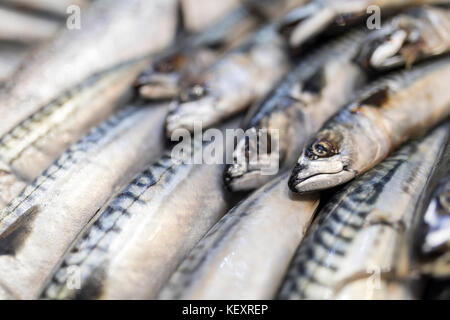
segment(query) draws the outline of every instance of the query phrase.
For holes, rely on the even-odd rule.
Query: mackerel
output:
[[[182,128],[192,131],[196,123],[202,123],[203,127],[208,127],[244,110],[251,104],[266,94],[281,77],[287,69],[290,63],[282,41],[275,31],[274,25],[269,25],[261,29],[251,36],[245,44],[225,55],[222,59],[202,73],[197,80],[192,82],[182,91],[166,121],[166,128],[167,136],[170,137],[175,130]]]
[[[82,9],[86,8],[92,0],[38,0],[40,1],[32,0],[1,0],[0,3],[14,8],[26,10],[33,12],[40,13],[43,15],[58,17],[67,16],[67,10],[69,7],[74,5]]]
[[[413,241],[416,227],[422,216],[425,202],[430,192],[431,187],[443,166],[442,159],[448,143],[450,125],[445,124],[417,142],[412,142],[359,178],[355,180],[335,194],[318,215],[313,225],[297,251],[281,287],[277,298],[285,299],[396,299],[417,298],[417,294],[414,290],[415,270]]]
[[[162,299],[269,299],[273,297],[295,251],[311,221],[315,210],[319,203],[318,195],[297,196],[290,194],[286,183],[289,175],[285,175],[267,184],[234,208],[221,219],[196,246],[172,276],[158,296]]]
[[[140,59],[124,63],[112,69],[95,74],[45,106],[0,138],[0,209],[10,202],[14,197],[18,195],[26,184],[32,182],[46,168],[72,143],[80,138],[92,127],[104,120],[122,105],[123,100],[127,99],[127,91],[138,72],[148,63],[148,59]]]
[[[140,75],[135,84],[142,98],[150,100],[159,99],[175,99],[186,85],[200,76],[201,72],[215,63],[226,53],[242,44],[248,35],[264,22],[275,19],[292,6],[292,0],[262,1],[247,1],[240,5],[206,31],[185,36],[185,40],[181,40],[181,44],[175,46],[156,60]]]
[[[0,7],[0,40],[5,41],[18,41],[24,43],[34,44],[51,38],[58,30],[61,26],[61,22],[31,15],[18,11],[7,8]]]
[[[423,222],[426,224],[422,226],[422,230],[425,229],[425,236],[420,238],[423,241],[420,246],[422,267],[421,268],[422,273],[436,279],[445,279],[450,280],[450,178],[448,174],[442,180],[434,192],[424,217]],[[449,168],[449,161],[444,164]]]
[[[169,152],[156,162],[150,165],[101,212],[99,217],[75,244],[57,269],[43,293],[41,298],[54,299],[149,299],[154,297],[167,279],[200,239],[220,218],[227,211],[226,193],[222,187],[221,176],[223,164],[193,164],[183,161],[174,152]],[[72,270],[78,270],[80,289],[74,289],[72,285]],[[223,128],[236,128],[237,122],[224,124]]]
[[[292,191],[301,193],[325,189],[342,184],[367,171],[383,160],[394,150],[409,139],[421,136],[431,128],[440,122],[448,118],[450,114],[450,91],[447,86],[450,81],[450,58],[446,57],[434,62],[416,67],[411,70],[388,76],[381,80],[370,85],[355,102],[351,103],[325,124],[321,130],[311,139],[311,143],[305,148],[292,172],[289,184]]]
[[[252,108],[244,120],[243,127],[249,135],[266,129],[269,134],[277,133],[278,139],[273,140],[270,146],[269,161],[277,163],[281,173],[291,168],[295,163],[305,143],[323,124],[330,117],[343,105],[349,101],[367,80],[364,70],[354,63],[353,59],[357,54],[367,35],[366,31],[356,31],[337,40],[331,44],[324,45],[301,59],[295,69],[288,73],[280,83],[259,103]],[[259,187],[275,177],[264,173],[264,167],[267,161],[250,161],[248,149],[253,151],[249,139],[243,137],[238,143],[233,155],[236,162],[227,167],[225,173],[225,183],[232,191],[247,190]]]
[[[342,0],[314,0],[293,10],[284,17],[280,24],[280,32],[285,36],[290,47],[297,50],[321,36],[327,33],[337,33],[341,32],[354,24],[366,22],[369,28],[375,21],[372,15],[380,15],[384,17],[391,14],[410,7],[427,4],[448,4],[449,0]]]
[[[125,1],[119,0],[96,0],[86,9],[81,12],[81,29],[71,29],[65,28],[49,43],[36,51],[2,89],[0,93],[0,136],[4,135],[39,110],[96,73],[109,69],[131,60],[154,53],[168,45],[174,37],[176,26],[176,0],[158,0],[154,1],[136,0]]]
[[[87,224],[96,216],[97,212],[108,200],[111,196],[122,188],[150,161],[157,158],[162,152],[164,144],[162,125],[167,111],[167,104],[157,107],[153,106],[149,108],[130,106],[97,127],[64,153],[29,186],[0,213],[0,298],[31,299],[36,298],[50,273],[74,240]]]

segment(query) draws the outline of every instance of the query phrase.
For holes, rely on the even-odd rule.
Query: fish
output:
[[[292,172],[289,184],[290,189],[295,192],[302,193],[328,189],[345,183],[367,171],[383,160],[395,149],[408,140],[422,135],[434,126],[448,118],[450,114],[450,92],[446,86],[450,78],[450,59],[446,57],[436,61],[418,66],[410,70],[389,75],[382,79],[371,84],[360,96],[356,101],[351,103],[326,123],[306,146]]]
[[[276,1],[245,1],[216,23],[205,31],[185,35],[180,44],[173,47],[156,59],[150,65],[136,80],[135,85],[141,97],[147,100],[176,99],[186,85],[200,76],[202,72],[220,59],[223,55],[241,45],[248,35],[265,22],[270,21],[283,14],[292,6],[292,0]],[[297,0],[293,2],[300,3]]]
[[[119,65],[124,62],[146,56],[150,56],[163,49],[171,43],[175,35],[177,21],[176,8],[177,2],[173,0],[158,0],[154,1],[134,0],[127,1],[115,0],[99,0],[94,2],[81,12],[81,29],[64,28],[49,42],[39,48],[27,57],[27,61],[20,68],[5,84],[0,91],[0,137],[8,132],[39,110],[96,73]]]
[[[318,194],[298,195],[292,195],[287,186],[288,174],[284,175],[268,183],[256,191],[226,214],[202,239],[183,262],[165,285],[158,296],[159,299],[214,299],[232,299],[236,300],[245,299],[272,299],[296,249],[311,222],[315,211],[319,203]]]
[[[393,1],[375,0],[356,0],[352,1],[344,0],[315,0],[307,3],[294,9],[290,12],[281,20],[279,29],[281,34],[285,37],[289,47],[296,51],[303,49],[315,40],[328,33],[336,34],[348,29],[348,27],[363,22],[366,18],[368,27],[372,15],[388,16],[405,9],[415,6],[427,4],[448,4],[448,0],[397,0]]]
[[[202,33],[187,35],[182,39],[180,44],[174,46],[152,62],[135,81],[135,85],[141,98],[148,100],[175,99],[179,95],[184,83],[190,79],[196,78],[200,73],[215,62],[226,52],[237,46],[242,40],[249,33],[262,23],[262,19],[253,13],[244,6],[239,6],[213,26]]]
[[[416,227],[426,208],[426,199],[432,189],[432,181],[436,180],[444,165],[441,160],[448,147],[450,127],[448,122],[435,129],[421,140],[410,142],[374,168],[334,193],[316,217],[314,222],[298,249],[278,290],[277,299],[411,299],[418,298],[418,293],[415,288],[417,262],[415,262],[413,240],[416,235]]]
[[[221,175],[223,164],[193,163],[184,158],[203,144],[195,139],[193,145],[182,141],[185,153],[178,154],[178,144],[168,151],[158,160],[150,164],[125,188],[111,202],[107,208],[100,213],[98,218],[92,225],[72,247],[53,274],[41,295],[41,299],[150,299],[154,297],[165,282],[183,259],[208,230],[225,214],[228,208],[226,191],[222,188]],[[237,127],[237,119],[222,125],[221,129]],[[71,270],[78,270],[78,277],[73,279]],[[78,289],[72,286],[72,279],[78,282]],[[209,151],[205,142],[203,154]]]
[[[20,43],[2,42],[0,40],[0,88],[19,67],[21,63],[25,60],[31,49],[30,45]]]
[[[246,136],[239,140],[233,154],[235,163],[227,165],[224,176],[224,183],[231,191],[239,191],[255,189],[274,178],[274,174],[267,174],[264,169],[271,163],[275,163],[278,168],[277,175],[292,168],[302,150],[305,143],[323,124],[330,117],[339,110],[341,106],[350,101],[368,80],[363,68],[353,62],[353,58],[359,53],[360,45],[364,43],[367,33],[363,30],[358,30],[342,37],[331,43],[327,43],[305,56],[300,58],[294,69],[288,73],[275,87],[271,92],[248,112],[242,126],[248,134],[256,134],[265,130],[271,135],[276,134],[278,139],[270,139],[271,145],[266,148],[271,151],[266,155],[258,154],[259,160],[250,161],[250,153],[256,154],[257,151]]]
[[[56,18],[67,16],[67,11],[70,6],[76,6],[82,9],[86,9],[92,0],[42,0],[38,1],[32,0],[2,0],[2,5],[11,7],[15,9],[18,9],[35,13],[44,16]]]
[[[28,14],[8,8],[4,8],[0,7],[0,40],[3,41],[19,42],[23,43],[34,44],[50,39],[59,29],[62,26],[62,22]]]
[[[18,196],[25,186],[37,177],[71,144],[79,139],[94,126],[106,119],[123,106],[124,102],[128,100],[131,94],[131,83],[137,75],[148,63],[148,59],[138,59],[133,61],[126,62],[109,70],[102,71],[93,75],[36,112],[0,138],[0,208],[4,208],[14,197]]]
[[[239,6],[241,0],[225,0],[218,2],[212,2],[208,0],[180,0],[180,3],[183,20],[184,28],[191,32],[197,32],[209,27],[216,22],[223,16]]]
[[[426,230],[423,237],[416,237],[420,239],[419,247],[420,251],[421,273],[429,277],[439,280],[450,280],[450,190],[450,175],[447,174],[440,182],[434,192],[423,219],[423,224],[421,230]],[[444,164],[448,167],[449,163],[448,161]]]
[[[289,58],[282,41],[272,24],[264,27],[253,34],[243,45],[227,54],[216,63],[200,74],[197,80],[193,81],[182,90],[166,120],[166,135],[170,138],[173,132],[178,129],[193,130],[195,123],[201,123],[204,128],[209,127],[240,112],[267,93],[271,88],[282,76],[289,66]]]
[[[376,30],[370,34],[365,45],[361,50],[360,55],[357,59],[367,68],[375,70],[382,70],[404,65],[408,68],[417,60],[447,53],[450,49],[450,9],[445,7],[437,7],[423,6],[408,11],[395,17],[383,26],[380,30]]]
[[[165,144],[163,125],[169,104],[148,107],[131,105],[109,118],[68,149],[0,213],[0,299],[36,299],[49,275],[73,242],[87,225],[93,221],[99,210],[137,174],[143,169],[148,162],[156,160],[163,152]]]

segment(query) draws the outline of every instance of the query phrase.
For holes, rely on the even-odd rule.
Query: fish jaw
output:
[[[288,182],[288,185],[291,190],[296,193],[305,193],[327,189],[344,183],[353,179],[357,174],[353,171],[348,169],[346,162],[339,154],[329,158],[312,160],[305,155],[303,155],[295,166]]]

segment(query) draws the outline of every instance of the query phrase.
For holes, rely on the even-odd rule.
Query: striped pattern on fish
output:
[[[319,202],[318,195],[310,195],[298,197],[292,197],[286,185],[287,174],[265,185],[231,210],[216,224],[191,252],[164,287],[158,297],[164,299],[271,299],[276,292],[277,286],[281,280],[290,260],[310,223]]]
[[[411,298],[417,293],[409,291],[408,282],[412,276],[410,271],[414,269],[410,249],[416,220],[422,213],[420,208],[430,182],[434,179],[449,136],[449,125],[443,125],[418,142],[412,142],[337,193],[322,210],[297,251],[278,294],[279,299],[320,299]],[[370,291],[371,277],[375,271],[380,275],[380,287]]]
[[[168,104],[146,107],[130,106],[92,131],[78,143],[71,147],[30,186],[17,198],[12,201],[0,214],[0,298],[18,297],[27,299],[36,298],[50,273],[83,229],[93,221],[98,211],[149,162],[161,155],[164,145],[162,125],[167,112]]]
[[[390,75],[368,86],[356,101],[348,105],[331,119],[312,137],[311,141],[305,148],[292,172],[289,184],[292,191],[302,193],[326,189],[342,184],[367,171],[385,158],[403,143],[410,139],[421,136],[431,128],[449,117],[450,113],[450,93],[447,84],[450,80],[450,58],[446,56],[433,62],[424,64],[415,68]]]

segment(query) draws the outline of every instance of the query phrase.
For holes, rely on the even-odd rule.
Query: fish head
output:
[[[304,193],[327,189],[344,183],[352,179],[356,176],[356,172],[351,169],[351,155],[354,151],[349,136],[335,131],[325,129],[318,134],[312,142],[304,150],[292,172],[288,183],[289,187],[293,192],[300,193]]]
[[[198,126],[205,128],[215,121],[215,117],[214,108],[218,98],[212,93],[207,85],[201,81],[197,83],[191,84],[181,90],[177,100],[175,102],[166,119],[166,133],[169,138],[176,129],[186,129],[191,132],[194,132],[195,127]]]
[[[166,99],[175,98],[179,92],[179,84],[183,67],[185,63],[184,57],[180,54],[169,56],[156,62],[139,76],[135,83],[141,97],[151,100]]]
[[[280,139],[277,135],[279,131],[272,131],[265,129],[258,129],[254,127],[247,129],[244,136],[238,142],[233,152],[233,163],[226,165],[224,173],[224,185],[231,191],[248,191],[258,188],[272,179],[279,171],[279,164],[281,156],[279,149],[279,145]]]
[[[426,21],[428,18],[422,8],[408,12],[409,14],[400,15],[391,21],[388,25],[381,29],[370,34],[367,41],[365,42],[358,55],[357,60],[363,66],[376,70],[380,70],[405,65],[409,67],[417,60],[436,53],[440,53],[442,41],[440,37],[440,31],[434,28],[432,23]]]

